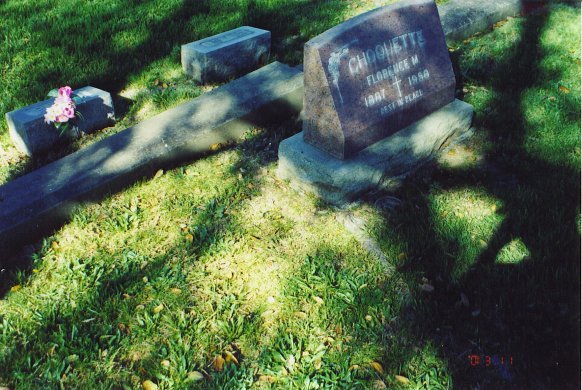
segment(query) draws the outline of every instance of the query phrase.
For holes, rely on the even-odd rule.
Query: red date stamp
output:
[[[471,354],[467,356],[469,365],[471,368],[478,369],[478,368],[485,369],[494,369],[500,377],[505,380],[510,381],[512,380],[513,374],[514,357],[511,355],[487,355]]]
[[[495,366],[506,366],[504,365],[512,366],[514,361],[513,356],[501,356],[495,355],[491,356],[487,355],[480,355],[472,354],[468,356],[468,361],[470,366],[475,367],[482,366],[486,367]]]

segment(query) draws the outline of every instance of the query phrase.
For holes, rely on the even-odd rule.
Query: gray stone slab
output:
[[[497,22],[506,18],[506,17],[515,15],[521,12],[523,4],[527,2],[523,0],[497,0],[493,1],[473,0],[452,0],[438,7],[438,8],[444,32],[449,43],[465,39],[477,33],[485,30]]]
[[[59,131],[51,124],[46,124],[44,120],[45,110],[53,104],[54,97],[5,114],[11,139],[18,150],[30,156],[49,150],[59,143],[63,141]],[[82,114],[83,119],[77,120],[77,126],[80,132],[87,134],[111,125],[114,121],[114,109],[111,95],[107,92],[91,86],[87,86],[73,91],[80,99],[76,109]]]
[[[169,110],[124,131],[87,147],[0,187],[0,267],[3,255],[21,245],[29,243],[50,232],[68,218],[73,207],[82,201],[97,200],[105,194],[117,191],[146,175],[151,175],[158,169],[186,159],[190,159],[208,151],[213,144],[236,140],[252,126],[281,120],[300,111],[302,106],[303,86],[302,73],[298,70],[276,62],[260,69],[184,104]]]
[[[402,179],[424,164],[436,158],[442,149],[451,142],[469,132],[473,114],[473,106],[458,100],[454,101],[393,135],[374,144],[361,152],[352,159],[344,160],[337,159],[304,141],[302,132],[281,142],[279,148],[279,161],[277,172],[279,178],[290,181],[291,186],[301,191],[314,194],[333,204],[341,205],[354,200],[366,192],[380,188],[392,188],[398,185]]]
[[[270,31],[260,29],[248,26],[244,26],[181,46],[181,61],[184,72],[200,83],[219,82],[248,73],[266,63],[270,53],[271,35]]]
[[[303,133],[306,141],[340,159],[351,157],[361,150],[449,103],[454,99],[455,78],[436,6],[433,0],[410,0],[378,8],[358,16],[330,29],[306,43],[304,54],[305,93]]]

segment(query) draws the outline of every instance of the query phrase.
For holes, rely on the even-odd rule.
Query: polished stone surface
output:
[[[432,0],[412,0],[379,8],[353,18],[327,31],[306,43],[304,54],[304,68],[305,88],[303,129],[305,141],[340,159],[349,158],[368,146],[386,137],[435,110],[449,103],[454,99],[455,79],[436,5]]]

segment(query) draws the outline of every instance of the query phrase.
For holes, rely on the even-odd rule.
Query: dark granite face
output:
[[[305,140],[339,158],[348,158],[370,145],[390,135],[452,101],[454,97],[455,80],[436,5],[432,0],[412,0],[380,8],[359,16],[333,28],[306,43],[304,57],[305,91],[305,119],[303,128]]]

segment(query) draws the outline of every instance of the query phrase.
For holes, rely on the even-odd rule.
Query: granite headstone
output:
[[[436,5],[433,0],[410,0],[379,8],[351,19],[325,32],[306,43],[304,53],[304,73],[305,83],[303,131],[305,141],[340,159],[349,158],[365,148],[405,127],[454,100],[455,79]]]

